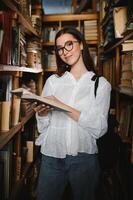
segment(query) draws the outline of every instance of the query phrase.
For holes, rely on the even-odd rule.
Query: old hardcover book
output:
[[[122,45],[122,51],[133,51],[133,42],[129,40],[129,42],[124,42]]]
[[[23,99],[27,100],[31,102],[35,102],[39,104],[44,104],[48,105],[56,110],[60,111],[69,112],[70,112],[70,110],[68,106],[61,102],[60,101],[58,102],[53,99],[48,99],[50,98],[46,97],[39,96],[35,94],[30,92],[26,89],[22,88],[17,88],[19,89],[12,90],[11,92],[16,95],[20,97],[22,99]]]
[[[113,11],[114,25],[115,33],[115,37],[117,38],[121,38],[123,37],[122,33],[124,32],[126,28],[127,18],[127,7],[115,7]],[[121,23],[120,21],[121,18]]]
[[[5,64],[9,64],[10,66],[11,62],[11,44],[12,36],[11,38],[12,32],[12,21],[11,23],[12,17],[12,12],[6,11],[0,11],[0,29],[3,30],[3,34],[4,33],[2,37],[2,41],[0,55],[0,63]]]

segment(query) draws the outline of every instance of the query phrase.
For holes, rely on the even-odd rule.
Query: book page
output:
[[[48,105],[56,110],[60,111],[69,112],[70,112],[70,108],[69,110],[68,106],[61,102],[58,102],[53,99],[49,99],[48,97],[44,97],[36,95],[37,94],[32,93],[27,90],[23,88],[17,88],[19,89],[12,90],[12,93],[18,96],[22,99],[29,100],[27,101],[33,102],[37,102],[39,104],[44,104]]]

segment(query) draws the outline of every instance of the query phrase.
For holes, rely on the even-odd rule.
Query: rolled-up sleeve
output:
[[[39,114],[36,114],[37,124],[38,131],[39,133],[43,133],[49,125],[50,121],[50,117],[49,116],[41,117],[37,115]]]
[[[107,124],[107,120],[110,103],[110,101],[111,85],[107,82],[105,82],[103,86],[99,85],[98,90],[97,88],[97,93],[96,98],[93,99],[91,107],[87,108],[86,109],[86,110],[81,111],[80,117],[78,123],[78,125],[87,130],[88,134],[91,134],[91,136],[97,139],[98,138],[105,134],[105,133],[107,130],[108,125]]]

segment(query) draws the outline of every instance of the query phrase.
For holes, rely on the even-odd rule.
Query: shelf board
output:
[[[89,45],[98,45],[98,41],[96,40],[88,40],[85,42]]]
[[[121,39],[114,44],[109,47],[110,48],[105,49],[103,53],[105,54],[109,53],[117,47],[121,45],[124,41],[130,39],[132,36],[133,38],[133,31],[131,31],[131,32]]]
[[[55,67],[50,67],[47,69],[45,69],[45,72],[56,72],[57,68]]]
[[[22,14],[11,1],[12,0],[2,0],[5,5],[12,10],[18,14],[20,23],[28,30],[33,34],[36,36],[38,36],[37,32],[36,31],[33,27],[31,23],[28,21],[27,20]]]
[[[16,126],[12,127],[9,131],[4,132],[0,132],[0,149],[2,149],[14,136],[16,134],[22,129],[25,124],[34,114],[33,110],[32,112],[29,112],[26,117],[22,118],[21,122],[19,122]]]
[[[98,15],[96,14],[58,14],[56,15],[43,15],[43,19],[42,17],[44,23],[47,22],[62,21],[69,21],[84,20],[93,20],[98,19]]]
[[[87,40],[87,42],[86,40],[87,44],[93,45],[97,45],[98,43],[98,41],[96,40]],[[55,45],[55,43],[53,42],[43,42],[43,46],[51,46],[51,47]]]
[[[0,72],[23,72],[34,73],[38,73],[42,72],[42,68],[36,68],[22,67],[10,65],[6,65],[0,64]]]
[[[54,42],[43,42],[43,46],[54,46]]]

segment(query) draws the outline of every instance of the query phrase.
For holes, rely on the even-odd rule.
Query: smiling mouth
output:
[[[67,59],[65,60],[69,60],[72,56],[68,56],[64,58]]]

